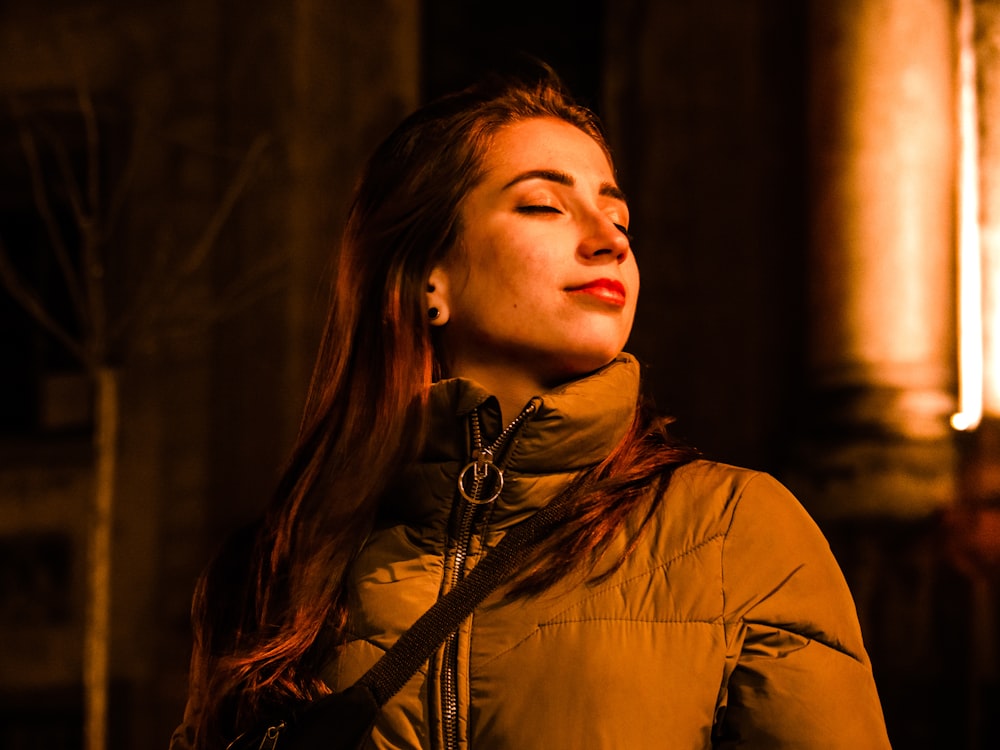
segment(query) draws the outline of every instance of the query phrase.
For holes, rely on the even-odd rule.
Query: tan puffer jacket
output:
[[[610,578],[594,585],[573,574],[541,597],[509,602],[488,601],[463,625],[453,645],[445,648],[383,709],[370,744],[379,748],[470,748],[474,750],[700,748],[888,748],[881,709],[850,593],[822,535],[796,500],[769,475],[700,460],[677,470],[635,553]],[[334,690],[345,689],[451,584],[456,558],[466,571],[512,526],[549,501],[578,472],[607,456],[631,421],[638,385],[638,366],[625,354],[601,372],[535,399],[536,410],[512,437],[502,496],[473,519],[460,550],[449,541],[448,524],[461,524],[456,506],[456,477],[469,460],[469,412],[478,408],[487,442],[500,431],[495,401],[473,383],[458,380],[438,382],[432,393],[432,425],[421,462],[405,473],[387,498],[381,521],[352,570],[352,641],[323,675]]]

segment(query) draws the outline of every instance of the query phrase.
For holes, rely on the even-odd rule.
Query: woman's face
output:
[[[628,209],[604,150],[590,136],[569,123],[553,118],[537,118],[515,123],[498,131],[485,158],[485,178],[466,197],[461,207],[462,232],[456,247],[431,274],[430,283],[446,314],[440,334],[448,375],[470,377],[486,384],[500,377],[515,379],[544,390],[605,365],[622,350],[631,330],[639,287],[639,273],[627,237]]]

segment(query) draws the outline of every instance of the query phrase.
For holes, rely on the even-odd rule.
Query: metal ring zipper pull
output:
[[[472,459],[460,472],[457,479],[457,485],[460,495],[472,505],[484,505],[494,502],[500,495],[504,485],[503,469],[494,463],[494,456],[505,445],[512,434],[537,407],[534,402],[529,402],[519,415],[508,425],[490,446],[484,446],[482,437],[478,411],[473,410],[470,416],[473,446]],[[494,477],[493,490],[489,496],[482,497],[481,493],[484,488],[484,482],[492,475]],[[472,488],[467,488],[467,476],[472,471]]]
[[[491,503],[499,497],[502,491],[504,482],[503,472],[492,461],[484,462],[477,459],[467,464],[459,474],[457,482],[459,492],[464,499],[473,505],[483,505]],[[491,473],[494,478],[494,491],[488,496],[484,497],[480,496],[480,489],[486,479]],[[471,494],[466,488],[466,478],[471,470],[473,477],[473,482]]]

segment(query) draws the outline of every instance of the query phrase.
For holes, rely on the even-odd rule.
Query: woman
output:
[[[767,475],[703,461],[665,437],[664,424],[640,407],[638,365],[623,349],[632,325],[640,279],[628,236],[628,212],[599,123],[548,75],[539,82],[492,81],[429,105],[409,117],[375,152],[361,178],[343,238],[334,299],[294,456],[264,520],[232,541],[198,587],[189,707],[173,747],[217,748],[276,708],[348,687],[441,595],[453,587],[507,531],[559,496],[568,496],[572,514],[504,591],[479,608],[380,713],[370,742],[380,748],[521,748],[888,747],[883,720],[850,594],[819,530],[787,491]],[[477,498],[460,481],[474,456],[502,479]]]

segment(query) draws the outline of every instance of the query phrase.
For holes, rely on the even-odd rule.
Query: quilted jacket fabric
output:
[[[889,746],[877,693],[850,592],[821,532],[794,497],[768,474],[697,460],[676,470],[633,554],[609,577],[597,583],[572,570],[544,595],[508,601],[494,595],[460,628],[453,653],[440,652],[383,710],[370,743],[377,748],[471,748],[475,750],[577,748],[884,748]],[[602,460],[618,442],[632,419],[638,388],[638,364],[625,354],[599,372],[534,399],[535,410],[511,439],[500,498],[475,514],[462,556],[449,532],[464,502],[456,491],[457,476],[470,459],[469,413],[478,410],[487,441],[502,429],[495,399],[469,380],[445,380],[433,386],[430,408],[431,427],[420,460],[400,475],[384,502],[380,521],[351,572],[351,641],[323,674],[334,691],[349,687],[448,586],[456,558],[469,570],[505,532],[552,499],[578,472]],[[619,557],[633,528],[625,528],[600,565]]]

